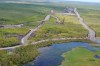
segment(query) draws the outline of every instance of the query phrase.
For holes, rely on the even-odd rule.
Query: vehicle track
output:
[[[96,38],[96,34],[94,30],[88,26],[84,20],[83,19],[78,12],[76,8],[75,9],[74,11],[76,15],[79,20],[80,23],[82,24],[84,28],[88,30],[88,39],[94,42],[99,43],[100,43],[100,40]]]
[[[44,23],[50,19],[50,15],[47,15],[43,21],[42,19],[42,22],[38,25],[40,26],[38,26],[34,29],[30,29],[30,32],[25,36],[21,39],[21,43],[24,45],[28,44],[28,39],[31,35],[31,34],[35,35],[36,32],[41,28]]]
[[[31,35],[31,34],[35,35],[36,32],[41,28],[44,23],[50,19],[50,16],[56,18],[56,22],[59,23],[60,21],[58,18],[52,15],[47,15],[44,20],[42,20],[40,24],[34,29],[30,29],[30,32],[25,36],[21,39],[21,41],[22,45],[19,45],[11,47],[0,48],[0,50],[3,50],[14,49],[18,47],[24,46],[28,44],[28,39]],[[100,39],[98,39],[97,40],[95,31],[90,28],[83,19],[78,12],[76,8],[75,9],[74,11],[76,15],[79,20],[79,21],[83,26],[84,28],[88,30],[88,39],[94,42],[99,43],[100,43]],[[60,40],[73,39],[87,39],[85,38],[54,38],[52,39],[42,40],[35,42],[31,43],[34,44],[32,45],[44,42],[51,40],[53,41]]]
[[[60,23],[60,22],[59,18],[53,15],[50,16],[56,19],[56,23]]]
[[[42,20],[40,24],[34,29],[30,29],[30,32],[25,36],[21,39],[21,45],[14,46],[10,47],[0,48],[0,50],[6,50],[13,49],[19,47],[24,46],[28,44],[28,39],[31,35],[31,34],[35,35],[36,32],[41,28],[44,23],[50,19],[50,15],[47,15],[44,20]]]

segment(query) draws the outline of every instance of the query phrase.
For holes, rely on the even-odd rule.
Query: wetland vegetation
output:
[[[62,66],[67,66],[65,65],[72,66],[74,65],[75,66],[99,66],[100,65],[99,61],[100,63],[100,58],[96,58],[93,56],[100,54],[100,51],[94,52],[91,51],[81,47],[77,47],[79,48],[76,48],[70,51],[63,54],[64,60],[61,65]]]
[[[94,30],[95,30],[97,38],[98,37],[100,37],[100,30],[99,26],[100,24],[100,18],[99,20],[100,16],[100,8],[96,9],[95,8],[93,9],[84,9],[86,10],[82,9],[79,9],[79,11],[82,16],[88,25]]]
[[[0,48],[15,46],[20,44],[21,40],[21,38],[25,36],[30,30],[31,29],[33,29],[38,26],[45,17],[47,15],[50,13],[50,10],[54,10],[54,11],[59,13],[63,11],[65,7],[72,7],[77,8],[79,12],[86,22],[92,29],[96,31],[96,37],[100,37],[100,30],[99,26],[100,24],[99,20],[100,22],[99,16],[100,18],[100,5],[99,5],[92,3],[80,3],[82,4],[75,2],[68,2],[67,4],[65,3],[38,3],[28,4],[22,3],[24,4],[18,3],[0,3],[0,26],[3,25],[17,25],[21,24],[25,25],[21,28],[0,28]],[[31,43],[36,41],[48,39],[57,38],[86,38],[88,33],[88,32],[79,22],[75,15],[71,15],[67,16],[66,15],[56,14],[55,16],[59,18],[61,22],[62,23],[64,20],[64,23],[62,24],[60,24],[56,23],[56,19],[52,17],[51,17],[49,21],[48,21],[38,30],[34,36],[32,36],[28,39],[29,43],[28,45],[19,47],[14,49],[15,50],[0,50],[0,66],[19,66],[28,62],[36,59],[36,57],[40,55],[40,52],[37,50],[40,48],[50,46],[57,43],[73,42],[91,42],[90,40],[84,39],[72,39],[60,40],[52,41],[52,40],[44,42],[37,44],[31,45]],[[86,66],[88,65],[93,66],[94,64],[98,66],[99,64],[100,66],[100,59],[95,58],[93,57],[95,54],[99,56],[100,56],[100,52],[99,51],[95,52],[92,52],[84,48],[76,48],[68,52],[64,53],[64,59],[61,66],[67,66],[65,65],[72,66],[73,63],[77,66],[82,64]],[[69,63],[65,60],[68,58],[69,59]],[[86,56],[85,58],[83,57]],[[81,63],[80,61],[81,59]],[[76,65],[75,63],[76,61]]]

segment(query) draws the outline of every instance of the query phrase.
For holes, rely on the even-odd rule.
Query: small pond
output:
[[[72,50],[74,48],[79,47],[83,47],[94,52],[94,51],[99,50],[100,50],[100,48],[92,47],[90,44],[82,42],[72,42],[68,43],[64,43],[58,44],[53,44],[52,46],[40,48],[39,50],[41,54],[37,57],[35,61],[30,62],[22,66],[59,66],[63,60],[63,57],[61,55],[66,52]]]

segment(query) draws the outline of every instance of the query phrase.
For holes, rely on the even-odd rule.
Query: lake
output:
[[[87,49],[92,51],[93,52],[97,51],[95,50],[100,50],[100,48],[92,47],[89,43],[81,42],[72,42],[68,43],[64,43],[58,44],[53,44],[52,46],[40,48],[39,50],[41,54],[35,59],[35,61],[30,62],[22,66],[59,66],[64,59],[62,56],[62,54],[73,49],[74,48],[79,47],[83,47]]]

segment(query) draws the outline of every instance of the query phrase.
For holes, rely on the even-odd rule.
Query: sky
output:
[[[67,1],[75,1],[88,2],[99,2],[100,4],[100,0],[0,0],[1,1],[27,1],[40,2],[54,2]]]
[[[72,1],[77,1],[88,2],[100,2],[100,0],[69,0]]]

